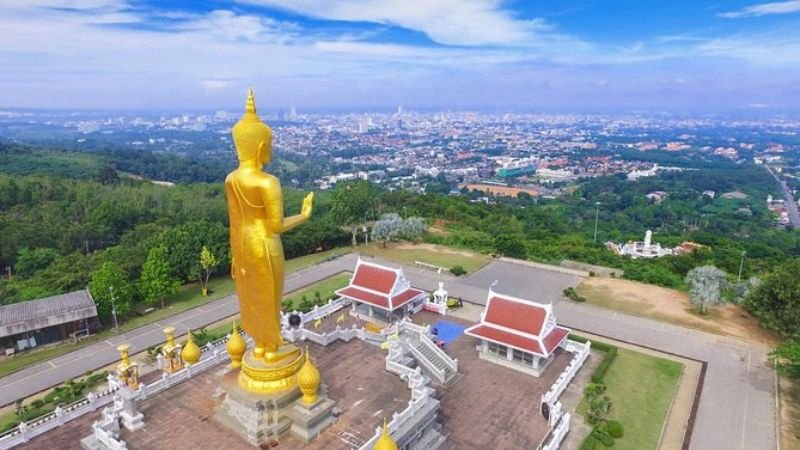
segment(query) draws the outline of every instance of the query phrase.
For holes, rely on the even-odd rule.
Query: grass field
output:
[[[607,418],[620,421],[624,427],[624,437],[617,440],[613,448],[617,450],[656,450],[660,437],[683,367],[680,363],[620,348],[617,356],[605,374],[604,381],[607,387],[605,394],[611,398],[612,409]],[[585,402],[579,406],[579,411],[585,411]]]
[[[586,298],[588,304],[616,310],[624,313],[653,319],[716,334],[734,336],[744,340],[757,342],[771,346],[777,345],[779,340],[776,335],[761,327],[757,320],[737,305],[733,304],[724,305],[712,308],[708,314],[702,315],[696,313],[691,304],[687,293],[672,289],[626,280],[596,277],[591,277],[583,280],[576,288],[577,293]]]
[[[133,317],[121,323],[119,329],[123,332],[162,320],[168,317],[205,304],[234,293],[235,288],[232,280],[226,273],[210,280],[209,284],[210,294],[206,297],[202,296],[200,287],[198,282],[188,283],[180,287],[179,291],[167,299],[166,308],[157,310],[142,316]],[[4,376],[29,366],[61,355],[86,346],[114,335],[113,330],[105,330],[76,344],[68,342],[23,353],[0,361],[0,377]],[[286,262],[286,272],[290,273],[318,263],[332,257],[350,252],[350,248],[338,248],[327,251],[292,259]]]
[[[370,256],[389,260],[413,266],[417,261],[448,269],[456,265],[460,265],[469,273],[473,272],[488,262],[491,258],[490,256],[470,251],[429,244],[417,244],[402,243],[398,244],[390,244],[385,248],[379,244],[374,244],[358,247],[357,252]]]

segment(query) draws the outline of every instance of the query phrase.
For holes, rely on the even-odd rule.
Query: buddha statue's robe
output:
[[[225,186],[229,214],[232,261],[231,269],[239,299],[242,327],[254,339],[257,349],[263,349],[267,352],[275,352],[282,342],[280,323],[280,311],[284,282],[284,255],[280,235],[284,228],[284,217],[280,183],[277,178],[254,168],[241,167],[228,175]]]

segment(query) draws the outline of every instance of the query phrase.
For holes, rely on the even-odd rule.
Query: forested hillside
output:
[[[556,263],[568,259],[624,268],[628,278],[681,288],[687,271],[699,265],[712,264],[732,274],[738,271],[742,251],[746,251],[743,276],[757,275],[791,256],[800,255],[800,231],[775,229],[771,213],[764,207],[764,197],[775,190],[774,182],[761,167],[730,165],[699,171],[672,172],[631,183],[615,175],[582,182],[571,196],[548,200],[498,198],[489,204],[473,201],[479,194],[466,192],[458,197],[438,194],[417,195],[404,191],[387,192],[378,187],[358,201],[365,206],[355,221],[362,222],[388,212],[425,217],[434,228],[424,239],[431,242],[479,250],[483,252]],[[227,217],[221,176],[213,183],[189,183],[166,187],[121,176],[99,155],[25,149],[24,157],[5,153],[0,178],[0,268],[10,267],[12,277],[0,280],[0,303],[12,302],[84,287],[104,261],[114,261],[135,282],[150,249],[161,244],[168,249],[169,262],[179,280],[195,280],[200,247],[208,246],[219,259],[218,273],[227,271],[228,257]],[[340,193],[322,192],[317,194],[312,221],[283,237],[287,258],[349,243],[349,223],[334,219],[330,201],[363,191],[339,186]],[[707,247],[692,254],[645,261],[617,257],[604,247],[603,241],[641,240],[646,229],[654,230],[654,241],[670,247],[689,239]],[[285,187],[287,215],[297,212],[303,192]],[[669,193],[659,204],[647,200],[646,193],[657,190]],[[596,201],[600,202],[597,244],[592,244]],[[737,191],[742,194],[729,199],[722,194]],[[713,199],[702,193],[708,190],[716,191]]]

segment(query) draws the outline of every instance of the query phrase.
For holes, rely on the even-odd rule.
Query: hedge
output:
[[[595,370],[591,377],[592,383],[602,383],[605,374],[617,355],[618,351],[618,347],[602,342],[592,341],[592,348],[599,350],[604,352],[604,358]],[[586,343],[589,339],[571,334],[568,338],[574,341],[582,343]]]
[[[608,422],[607,431],[596,428],[586,438],[581,445],[580,450],[594,450],[600,448],[613,446],[615,434],[619,433],[619,437],[622,437],[622,425],[616,421],[612,420]],[[618,347],[612,345],[604,342],[592,341],[592,348],[604,352],[603,360],[600,363],[591,376],[591,381],[602,385],[604,376],[616,357],[618,352]],[[585,343],[590,340],[581,336],[570,334],[569,339],[581,343]],[[612,433],[612,427],[614,432]]]

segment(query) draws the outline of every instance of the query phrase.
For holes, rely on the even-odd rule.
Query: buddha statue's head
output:
[[[256,112],[256,108],[252,89],[249,88],[245,114],[235,125],[232,130],[232,134],[239,161],[241,162],[250,161],[255,161],[260,165],[268,164],[271,160],[272,144],[271,130],[259,117]]]

